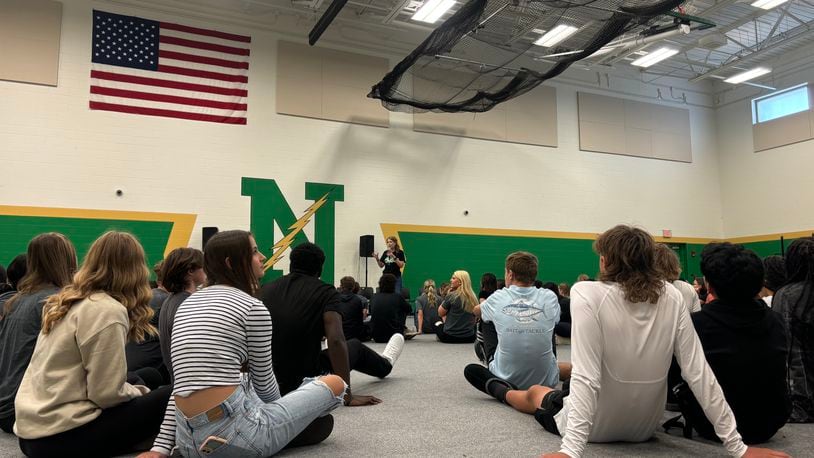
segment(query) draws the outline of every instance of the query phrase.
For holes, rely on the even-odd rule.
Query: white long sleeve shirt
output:
[[[638,442],[648,440],[660,425],[666,400],[668,371],[674,354],[682,369],[682,373],[730,455],[741,457],[747,448],[736,429],[736,421],[709,366],[680,292],[670,284],[665,284],[664,292],[655,304],[628,302],[618,284],[601,282],[579,282],[571,290],[572,338],[571,356],[573,367],[569,396],[565,397],[563,409],[554,417],[563,439],[560,452],[576,458],[582,455],[587,442],[604,442],[621,441]]]

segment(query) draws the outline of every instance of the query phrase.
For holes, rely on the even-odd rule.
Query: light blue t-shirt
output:
[[[494,358],[489,365],[489,369],[493,374],[514,384],[521,390],[537,384],[555,387],[559,380],[559,372],[557,362],[552,347],[552,336],[553,330],[560,317],[560,309],[556,295],[550,290],[512,285],[494,292],[484,303],[480,304],[482,320],[494,323],[498,337],[498,343]]]

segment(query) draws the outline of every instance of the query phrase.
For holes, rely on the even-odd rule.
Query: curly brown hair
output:
[[[144,250],[136,238],[129,233],[109,231],[98,238],[91,246],[82,265],[75,275],[72,282],[59,293],[49,297],[44,306],[43,311],[42,333],[47,334],[61,321],[72,307],[95,293],[104,292],[119,302],[127,309],[129,325],[128,340],[135,341],[143,341],[146,335],[157,335],[157,330],[149,322],[155,313],[149,305],[152,294],[148,281],[149,273],[146,263]]]
[[[651,235],[641,229],[625,225],[618,225],[601,234],[594,243],[594,248],[597,253],[604,258],[604,268],[598,278],[602,281],[618,283],[628,301],[635,303],[656,303],[664,290],[664,282],[661,274],[654,264],[655,242]]]

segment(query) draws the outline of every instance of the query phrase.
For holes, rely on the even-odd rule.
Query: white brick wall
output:
[[[346,201],[337,205],[337,275],[358,274],[358,235],[376,233],[378,250],[383,246],[379,222],[564,231],[599,232],[619,222],[637,223],[656,233],[667,227],[677,236],[721,237],[723,232],[715,133],[716,119],[713,110],[691,106],[694,163],[688,164],[585,152],[578,150],[576,86],[558,81],[559,148],[546,148],[412,132],[410,114],[391,113],[391,128],[387,129],[276,115],[274,105],[276,37],[268,33],[175,18],[180,22],[253,35],[248,126],[240,127],[88,110],[90,55],[91,2],[65,2],[58,88],[0,82],[0,161],[2,165],[1,204],[194,213],[199,215],[191,245],[200,245],[200,227],[249,228],[249,199],[240,195],[241,176],[275,178],[295,212],[303,211],[311,202],[304,199],[304,181],[344,184]],[[611,78],[611,91],[593,90],[619,97],[619,92],[646,95],[638,100],[654,101],[655,87],[627,78]],[[139,14],[157,19],[169,19],[161,14],[107,7],[113,12]],[[115,189],[124,189],[124,197],[115,197]]]

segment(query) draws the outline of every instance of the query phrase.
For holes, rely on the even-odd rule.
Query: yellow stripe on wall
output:
[[[481,228],[403,224],[391,223],[380,223],[384,237],[394,236],[398,239],[399,232],[417,232],[422,233],[501,236],[544,238],[572,239],[595,240],[600,233],[567,232],[557,231],[543,231],[512,229]],[[704,244],[716,241],[721,241],[721,239],[692,237],[676,237],[666,238],[659,236],[653,236],[658,242],[693,243]]]
[[[47,217],[89,219],[105,219],[135,221],[172,222],[173,224],[164,253],[164,257],[171,251],[176,248],[188,246],[191,235],[197,218],[197,214],[125,211],[46,207],[14,206],[0,205],[0,214],[12,216]]]

